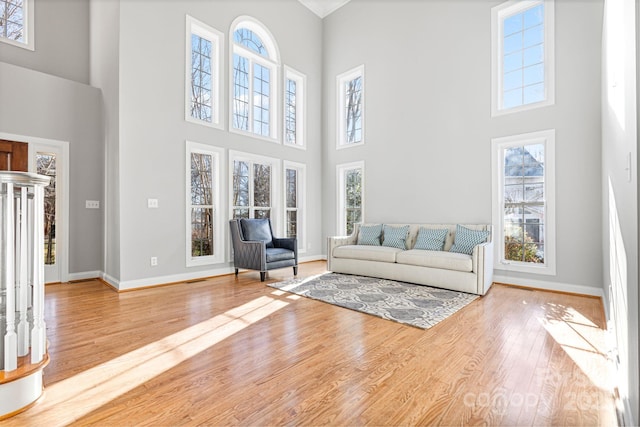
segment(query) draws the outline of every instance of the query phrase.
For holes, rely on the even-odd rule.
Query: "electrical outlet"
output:
[[[150,261],[151,266],[156,266],[158,265],[158,261],[157,257],[152,257],[151,256]]]
[[[100,205],[100,202],[98,201],[91,200],[87,200],[86,199],[85,204],[86,209],[99,209]]]

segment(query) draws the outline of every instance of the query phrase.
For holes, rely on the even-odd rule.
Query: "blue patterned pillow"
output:
[[[421,249],[426,250],[439,251],[443,250],[446,238],[449,232],[449,229],[430,229],[421,227],[418,234],[415,245],[414,244],[414,249]]]
[[[450,250],[450,252],[462,253],[471,255],[475,246],[481,243],[485,242],[490,233],[489,231],[473,230],[467,228],[459,225],[457,225],[454,243]]]
[[[369,245],[380,246],[380,236],[382,231],[382,227],[381,223],[376,225],[366,226],[360,226],[357,242],[358,245]]]
[[[392,247],[400,249],[406,249],[406,243],[405,245],[407,234],[408,234],[409,226],[395,227],[384,225],[383,228],[383,246]]]

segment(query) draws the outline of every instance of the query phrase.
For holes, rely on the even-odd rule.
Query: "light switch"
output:
[[[158,199],[148,199],[148,208],[158,208]]]

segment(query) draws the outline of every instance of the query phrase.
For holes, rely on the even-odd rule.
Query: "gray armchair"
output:
[[[246,219],[229,220],[231,232],[235,273],[237,277],[239,268],[256,270],[260,271],[261,282],[265,280],[267,271],[287,267],[293,267],[294,275],[297,275],[298,263],[297,242],[296,238],[275,238],[272,231],[270,219]]]

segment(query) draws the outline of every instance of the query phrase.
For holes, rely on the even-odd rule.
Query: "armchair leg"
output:
[[[293,268],[294,276],[297,276],[298,272],[298,266],[294,266]]]
[[[237,268],[235,268],[235,275],[237,278],[239,271],[239,269]]]
[[[261,282],[264,282],[266,277],[266,272],[262,272],[261,270],[260,274]]]

